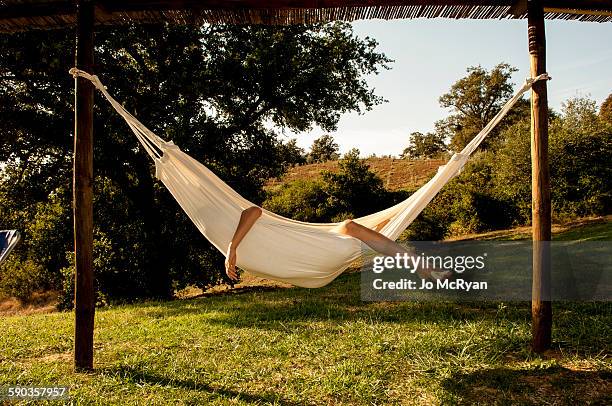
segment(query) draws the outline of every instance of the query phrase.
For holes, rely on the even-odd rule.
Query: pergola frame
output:
[[[94,24],[118,24],[127,20],[148,22],[166,19],[184,23],[227,22],[283,24],[367,18],[405,18],[428,17],[475,18],[527,18],[531,72],[532,78],[546,72],[545,18],[576,19],[590,21],[612,21],[612,1],[608,0],[391,0],[300,0],[296,1],[282,0],[265,1],[247,0],[126,0],[28,1],[6,0],[0,6],[0,31],[16,31],[76,24],[75,67],[92,73],[94,58]],[[93,370],[93,338],[95,305],[93,263],[93,115],[94,87],[87,79],[75,78],[75,117],[73,191],[75,260],[75,319],[74,366],[77,371]],[[532,215],[533,262],[532,297],[532,349],[539,353],[551,347],[552,308],[550,298],[550,267],[551,211],[548,148],[548,110],[546,81],[538,81],[532,86],[531,107]]]

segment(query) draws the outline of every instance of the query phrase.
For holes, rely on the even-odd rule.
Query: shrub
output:
[[[590,133],[569,130],[561,126],[561,128],[555,127],[551,137],[550,146],[551,155],[553,159],[551,167],[551,197],[553,204],[553,213],[560,218],[573,218],[583,216],[608,214],[612,208],[612,197],[610,183],[612,176],[612,131],[600,129]]]
[[[441,222],[439,218],[429,210],[425,209],[410,225],[399,237],[399,241],[437,241],[444,238],[448,230],[448,224]]]
[[[608,214],[612,207],[612,196],[609,180],[612,176],[612,127],[599,120],[595,112],[593,104],[583,101],[574,101],[567,104],[562,116],[552,119],[549,131],[549,140],[552,208],[554,217],[559,220],[581,216]],[[505,142],[491,160],[495,169],[493,187],[502,198],[511,202],[518,213],[517,217],[520,223],[529,223],[531,214],[531,174],[530,151],[530,122],[524,121],[516,124],[504,131]]]
[[[359,151],[355,149],[347,153],[339,163],[339,170],[334,173],[327,171],[322,172],[322,180],[310,181],[302,180],[283,185],[278,189],[269,193],[263,204],[265,208],[283,216],[303,221],[316,222],[333,222],[365,215],[379,210],[387,205],[391,205],[406,193],[389,193],[384,189],[382,180],[370,170],[365,161],[359,158]]]
[[[23,301],[29,299],[32,293],[46,285],[44,268],[32,260],[28,259],[24,260],[18,259],[13,259],[0,265],[0,294],[7,296],[13,296]]]
[[[22,239],[17,249],[13,251],[7,260],[0,269],[0,289],[6,295],[15,296],[22,300],[28,299],[30,294],[36,290],[43,289],[50,289],[57,290],[61,288],[61,277],[59,270],[65,263],[65,252],[71,248],[68,242],[71,238],[71,208],[66,191],[60,188],[51,193],[45,201],[37,202],[20,209],[18,200],[10,194],[0,190],[0,213],[7,215],[2,218],[2,228],[16,228],[22,233]]]
[[[263,202],[263,207],[277,214],[297,220],[301,221],[318,222],[328,221],[330,219],[329,208],[327,205],[327,195],[324,189],[324,184],[319,181],[311,181],[299,180],[294,182],[285,184],[275,191],[268,193],[268,198]]]
[[[323,189],[327,195],[327,206],[332,218],[337,220],[340,216],[353,217],[359,217],[382,209],[387,203],[389,199],[381,178],[369,169],[369,165],[363,160],[359,158],[359,153],[358,149],[351,149],[339,162],[339,170],[335,173],[327,171],[322,172],[324,185]]]

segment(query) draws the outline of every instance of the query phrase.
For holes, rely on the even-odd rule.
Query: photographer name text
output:
[[[402,279],[394,281],[386,281],[382,279],[374,279],[373,284],[373,288],[377,290],[460,290],[464,291],[479,290],[486,290],[488,286],[487,282],[481,281],[467,281],[463,279],[459,279],[451,280],[447,279],[434,281],[426,280],[417,281],[408,279]]]

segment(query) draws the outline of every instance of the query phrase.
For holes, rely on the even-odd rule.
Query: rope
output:
[[[80,77],[89,80],[104,96],[109,101],[113,107],[125,120],[145,149],[148,154],[154,159],[160,159],[161,155],[159,151],[164,151],[168,143],[156,135],[140,122],[109,94],[105,87],[96,75],[92,75],[84,71],[74,67],[68,71],[75,78]],[[520,89],[506,103],[487,125],[468,143],[460,153],[456,154],[456,160],[462,156],[470,156],[478,147],[484,139],[507,114],[523,95],[527,91],[532,87],[535,82],[542,80],[550,80],[551,78],[546,72],[534,78],[528,78]]]
[[[532,87],[535,82],[542,80],[548,80],[552,79],[546,72],[534,78],[528,78],[520,89],[516,92],[512,98],[510,98],[502,108],[487,124],[464,148],[459,154],[470,156],[482,142],[487,135],[491,132],[508,113],[515,104],[521,99],[522,95]]]
[[[533,78],[527,79],[525,83],[490,121],[466,146],[460,153],[454,154],[446,165],[441,166],[436,174],[427,184],[417,190],[411,197],[400,204],[404,206],[402,210],[393,215],[392,220],[380,231],[384,234],[392,239],[397,238],[405,229],[420,213],[446,183],[460,172],[466,163],[469,156],[475,151],[485,138],[493,129],[506,115],[527,90],[531,88],[534,83],[540,80],[550,80],[549,74],[543,74]],[[451,161],[458,163],[457,165],[452,165]],[[439,179],[443,179],[443,183],[439,184]],[[447,172],[452,169],[452,173]]]
[[[145,126],[110,95],[104,86],[96,75],[92,75],[86,72],[76,68],[72,68],[68,71],[75,79],[79,77],[89,80],[103,95],[110,103],[120,116],[122,116],[145,150],[150,157],[154,160],[160,159],[167,143],[167,142],[156,135]]]

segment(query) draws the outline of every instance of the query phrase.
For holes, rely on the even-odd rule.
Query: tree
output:
[[[612,206],[612,193],[609,186],[609,180],[612,175],[612,142],[612,127],[596,123],[596,105],[594,101],[583,98],[569,100],[563,104],[562,113],[554,117],[549,128],[549,140],[551,180],[551,197],[554,217],[559,218],[607,214]],[[505,142],[497,152],[491,164],[495,169],[493,190],[512,202],[519,212],[519,222],[523,224],[529,222],[531,213],[531,199],[530,130],[530,123],[527,119],[516,123],[504,131]]]
[[[425,134],[418,132],[413,132],[410,136],[410,144],[403,152],[401,157],[411,159],[436,158],[446,151],[446,146],[444,142],[444,138],[439,134],[434,132],[429,132]]]
[[[289,167],[306,163],[306,154],[303,148],[299,147],[296,139],[292,139],[287,142],[279,144],[279,157],[285,165]]]
[[[513,94],[513,83],[510,82],[512,74],[518,70],[505,63],[501,63],[493,68],[490,72],[479,66],[467,68],[467,75],[453,84],[449,92],[440,97],[439,102],[442,107],[451,109],[451,115],[445,119],[436,122],[436,130],[442,137],[450,139],[450,146],[455,151],[459,151],[486,125]],[[504,121],[498,125],[483,143],[482,148],[493,145],[497,135],[503,128],[529,113],[527,102],[523,101],[518,103]]]
[[[331,219],[335,221],[366,215],[381,209],[385,205],[386,197],[386,192],[381,178],[369,169],[369,165],[359,157],[359,149],[353,148],[343,156],[339,163],[339,171],[335,173],[328,171],[322,171],[324,189],[328,196],[327,203],[330,208]]]
[[[308,162],[310,163],[325,162],[330,160],[334,160],[338,159],[339,155],[339,147],[331,135],[325,134],[319,138],[314,141],[311,147],[311,151],[308,157]]]
[[[563,125],[568,131],[573,132],[592,133],[596,132],[601,128],[602,124],[599,118],[595,101],[585,97],[573,97],[562,103],[562,121]]]
[[[241,194],[258,203],[263,199],[262,185],[268,178],[278,176],[296,159],[294,145],[279,142],[280,128],[298,132],[309,130],[314,125],[333,132],[342,113],[367,110],[382,101],[362,78],[385,68],[389,60],[376,51],[376,41],[355,37],[349,24],[336,23],[307,26],[202,26],[140,25],[99,28],[96,35],[96,72],[121,102],[155,133],[180,145],[186,152],[207,165]],[[71,176],[73,80],[67,73],[73,61],[73,34],[71,30],[0,35],[0,132],[0,205],[0,212],[12,212],[11,225],[27,232],[19,254],[59,276],[60,269],[70,269],[71,234],[70,201]],[[164,188],[154,179],[154,168],[121,118],[98,97],[94,121],[96,277],[98,289],[112,296],[169,296],[173,290],[191,283],[204,288],[221,280],[221,257],[200,234]],[[48,236],[46,252],[38,255],[26,225],[39,211],[52,204],[67,210],[45,209],[47,222],[38,228]]]
[[[599,112],[599,117],[605,122],[611,125],[612,125],[612,94],[610,94],[604,101],[601,106]]]

